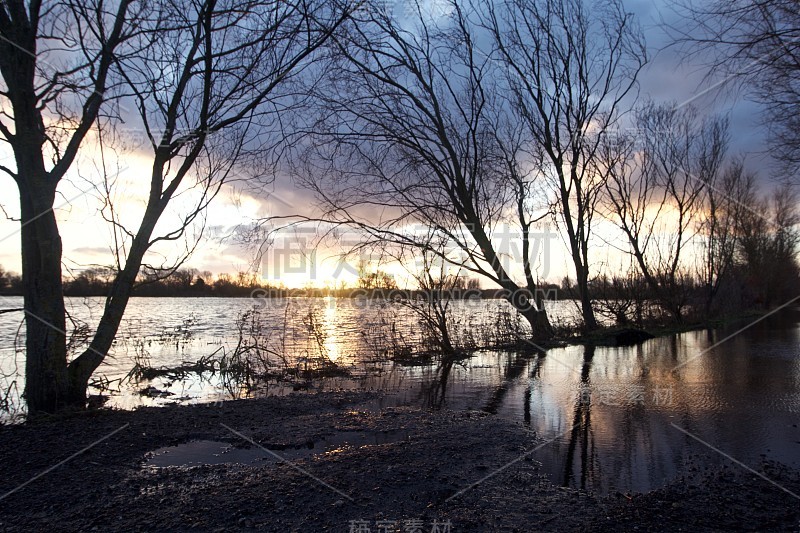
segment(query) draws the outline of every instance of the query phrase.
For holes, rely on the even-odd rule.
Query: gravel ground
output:
[[[646,494],[598,496],[553,485],[541,473],[532,450],[546,442],[516,424],[482,412],[431,411],[415,408],[378,409],[376,393],[328,392],[203,405],[140,409],[133,412],[98,410],[0,429],[0,531],[228,531],[258,529],[269,531],[449,532],[476,531],[661,531],[800,531],[800,474],[777,464],[765,464],[763,473],[779,487],[735,465],[712,470],[689,465],[686,475],[664,488]],[[153,450],[196,440],[225,441],[236,447],[253,448],[252,441],[292,460],[280,463],[270,460],[252,465],[231,464],[157,468],[145,465]],[[334,436],[355,443],[359,435],[382,436],[383,444],[345,445],[318,454],[307,450],[311,443]],[[79,454],[84,448],[115,431],[113,435]]]

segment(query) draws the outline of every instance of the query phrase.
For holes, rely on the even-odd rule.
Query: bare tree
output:
[[[401,302],[405,307],[411,310],[420,322],[423,333],[423,340],[427,341],[434,349],[441,352],[445,358],[452,358],[462,346],[458,345],[453,335],[454,327],[451,307],[454,291],[459,283],[459,275],[450,272],[451,265],[442,259],[442,251],[435,251],[437,245],[433,241],[429,248],[415,251],[419,269],[411,272],[419,290],[408,299]],[[401,257],[405,264],[409,264],[410,258]]]
[[[67,404],[84,405],[88,379],[109,351],[146,252],[156,242],[180,239],[197,219],[231,173],[257,141],[262,128],[274,121],[281,104],[271,96],[317,47],[321,46],[345,15],[335,8],[308,2],[195,1],[175,2],[165,0],[132,10],[132,2],[122,1],[115,12],[106,12],[105,3],[55,3],[47,7],[38,2],[7,2],[0,10],[0,67],[5,85],[2,95],[12,112],[13,130],[3,122],[0,132],[15,152],[16,169],[2,168],[16,179],[21,195],[22,251],[27,329],[26,400],[30,412],[53,411]],[[66,336],[61,278],[61,244],[53,208],[56,188],[75,158],[82,140],[94,126],[110,84],[134,102],[153,152],[147,203],[138,228],[124,228],[109,204],[105,214],[117,229],[118,271],[100,323],[87,350],[67,364]],[[200,201],[181,217],[177,227],[157,236],[155,227],[187,179],[196,180]],[[106,115],[98,134],[101,140],[114,125],[113,116]],[[62,67],[52,65],[45,53],[67,54]]]
[[[650,176],[649,181],[664,191],[661,212],[662,222],[651,226],[662,234],[652,242],[649,258],[642,255],[643,274],[663,305],[676,321],[681,322],[690,296],[691,274],[686,262],[693,241],[698,231],[697,226],[704,208],[704,197],[715,184],[727,147],[727,121],[719,118],[698,119],[696,110],[690,107],[678,108],[672,105],[646,105],[638,114],[638,131],[643,141],[641,172]]]
[[[548,214],[537,207],[534,182],[538,163],[535,144],[531,146],[512,109],[498,97],[492,58],[477,48],[475,31],[463,6],[450,2],[451,15],[443,21],[431,20],[420,7],[416,16],[400,20],[377,8],[361,14],[346,35],[336,40],[339,59],[317,91],[321,118],[312,126],[297,177],[318,195],[323,221],[358,229],[365,239],[361,246],[377,245],[407,247],[436,253],[468,272],[484,276],[504,289],[507,298],[529,321],[534,339],[548,338],[553,334],[540,298],[535,260],[540,250],[533,224]],[[509,240],[521,241],[523,281],[518,281],[508,254]],[[442,247],[430,248],[431,230]]]
[[[0,291],[4,290],[5,289],[9,286],[10,282],[9,281],[8,273],[0,264]]]
[[[714,305],[718,294],[726,281],[730,282],[734,271],[738,241],[741,231],[741,222],[748,216],[748,212],[754,208],[747,203],[751,201],[756,177],[746,170],[742,161],[735,161],[721,172],[710,175],[705,192],[704,209],[700,216],[700,234],[702,238],[702,252],[697,274],[705,289],[705,316],[710,316],[715,312]]]
[[[582,0],[507,0],[502,2],[481,2],[482,22],[491,34],[505,78],[504,88],[515,110],[523,119],[532,141],[540,147],[545,157],[542,172],[552,180],[559,222],[563,225],[575,270],[584,326],[590,330],[598,328],[589,291],[590,267],[590,244],[596,205],[605,177],[594,163],[603,133],[614,128],[635,86],[637,76],[647,57],[643,39],[631,14],[625,12],[618,0],[604,0],[590,4]]]
[[[88,348],[69,364],[69,372],[76,403],[83,399],[89,378],[111,348],[137,276],[152,245],[182,239],[230,177],[269,178],[270,164],[283,138],[278,115],[292,102],[290,91],[283,90],[308,63],[313,52],[321,47],[348,15],[346,11],[324,2],[253,2],[249,0],[197,0],[164,6],[170,32],[152,31],[158,37],[138,54],[117,60],[116,65],[139,112],[142,125],[153,153],[148,199],[138,227],[133,232],[116,219],[112,202],[107,203],[107,216],[117,230],[116,254],[120,268],[112,285],[98,328]],[[179,213],[177,226],[159,233],[155,229],[173,198],[191,189],[199,199],[187,212]],[[191,254],[202,231],[202,223],[199,234],[172,264],[148,268],[169,275],[175,272]]]
[[[647,295],[647,286],[635,265],[631,265],[631,267],[621,275],[615,275],[610,278],[605,274],[592,280],[593,291],[597,313],[615,321],[616,325],[625,326],[633,323],[639,326],[644,326]]]
[[[797,193],[788,185],[782,185],[770,196],[760,198],[753,192],[748,199],[753,209],[743,211],[739,224],[740,234],[737,241],[737,258],[744,272],[745,282],[754,304],[767,308],[782,303],[797,293],[800,286],[800,268],[797,261],[798,244],[800,246],[800,233],[797,229],[800,219]]]
[[[378,268],[373,271],[367,262],[362,260],[358,266],[358,278],[357,282],[358,288],[369,291],[377,289],[382,290],[393,290],[397,289],[397,283],[392,275]]]
[[[114,59],[137,32],[138,22],[152,15],[146,7],[132,7],[133,1],[123,0],[111,8],[104,2],[47,2],[11,0],[0,5],[0,72],[2,76],[0,134],[14,154],[14,167],[4,165],[0,169],[13,178],[19,189],[21,250],[26,328],[26,398],[30,412],[52,411],[67,401],[70,387],[66,364],[66,327],[61,264],[62,246],[54,208],[57,188],[75,160],[82,142],[93,126],[106,96],[114,91],[108,80]]]
[[[715,186],[727,143],[726,122],[720,119],[697,119],[695,110],[690,107],[678,108],[671,105],[656,105],[651,103],[644,105],[636,114],[636,135],[618,135],[607,137],[601,151],[608,178],[605,187],[604,202],[608,209],[607,217],[615,221],[627,239],[627,252],[633,256],[650,289],[661,305],[680,323],[689,298],[688,285],[690,273],[686,256],[698,231],[705,193],[711,186]]]
[[[679,42],[689,45],[690,57],[702,53],[702,58],[711,63],[712,73],[724,81],[740,82],[750,89],[750,93],[765,109],[765,123],[771,132],[773,150],[794,171],[800,163],[800,32],[800,4],[794,0],[679,0],[677,4],[679,11],[687,15],[694,23],[671,29]]]

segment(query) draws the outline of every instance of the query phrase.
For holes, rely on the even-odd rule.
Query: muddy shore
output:
[[[732,463],[714,470],[689,464],[685,473],[666,487],[646,494],[613,494],[604,497],[553,485],[541,473],[535,450],[548,442],[515,423],[481,412],[433,411],[408,407],[382,409],[380,393],[327,392],[199,405],[174,406],[123,411],[99,410],[0,428],[0,531],[228,531],[258,529],[266,531],[374,531],[666,531],[800,531],[800,474],[776,464],[763,464],[761,473],[776,485]],[[268,448],[261,463],[158,467],[146,465],[154,449],[202,440],[225,442],[236,448]],[[345,436],[341,446],[304,454],[285,463],[275,459],[310,447],[332,435]],[[364,435],[388,437],[365,445]]]

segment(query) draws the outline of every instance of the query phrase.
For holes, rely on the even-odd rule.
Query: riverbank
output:
[[[767,318],[788,306],[783,305],[772,309],[760,310],[753,309],[730,316],[691,321],[678,324],[670,322],[650,324],[643,326],[632,325],[628,326],[613,325],[603,326],[592,332],[581,332],[576,328],[572,334],[561,335],[550,341],[540,344],[544,348],[550,348],[571,345],[596,346],[626,346],[635,345],[650,339],[670,336],[694,331],[711,330],[741,326],[749,326]],[[795,310],[800,309],[796,305]]]
[[[360,526],[379,532],[378,524],[394,521],[399,531],[416,520],[426,532],[450,523],[452,531],[507,531],[700,530],[800,530],[800,509],[794,496],[734,464],[712,471],[695,464],[669,486],[643,495],[614,494],[601,498],[585,492],[553,486],[542,474],[536,451],[547,446],[547,440],[512,422],[477,411],[432,411],[414,408],[382,408],[382,394],[331,392],[228,402],[121,411],[99,410],[0,428],[0,530],[13,531],[50,529],[111,531],[176,530],[226,531],[256,528],[268,531],[350,531]],[[200,440],[230,443],[234,448],[254,448],[247,438],[283,457],[297,450],[312,450],[288,463],[278,463],[267,451],[258,463],[159,468],[145,465],[154,449]],[[789,491],[800,495],[800,474],[774,465],[765,465],[765,475]],[[340,443],[334,449],[313,447],[326,439]],[[2,497],[45,471],[45,475]],[[77,453],[60,467],[50,468]],[[78,452],[107,437],[82,453]]]

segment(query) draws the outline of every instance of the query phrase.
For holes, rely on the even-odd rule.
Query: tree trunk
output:
[[[520,313],[527,320],[531,327],[531,342],[544,341],[552,339],[554,332],[544,307],[537,309],[532,306],[525,309],[518,309]]]
[[[62,244],[53,207],[56,185],[48,182],[43,171],[39,173],[32,169],[20,168],[21,173],[26,172],[29,179],[19,181],[21,217],[21,251],[26,332],[26,368],[25,397],[29,414],[51,413],[66,405],[74,403],[74,398],[70,396],[67,367],[65,309],[62,288],[61,258]]]
[[[70,393],[73,397],[86,399],[89,379],[95,370],[99,367],[113,344],[117,332],[126,307],[130,297],[130,289],[126,290],[120,286],[120,280],[117,280],[112,288],[112,295],[107,301],[104,312],[90,346],[69,364],[68,371],[70,387]]]
[[[563,217],[567,231],[572,259],[576,274],[576,284],[578,289],[584,327],[586,331],[596,330],[598,326],[591,303],[588,287],[588,256],[585,239],[579,239],[572,218],[569,201],[570,197],[563,174],[560,178],[560,189]],[[571,183],[576,183],[575,171],[573,167]],[[582,225],[582,221],[578,221],[579,229]]]
[[[521,314],[526,318],[532,329],[531,336],[532,341],[542,341],[552,339],[554,333],[546,312],[541,294],[537,292],[537,288],[529,278],[527,290],[523,290],[513,281],[504,268],[487,235],[479,223],[470,224],[472,234],[490,266],[496,274],[500,285],[506,294],[505,299]],[[478,216],[472,215],[471,220],[479,220]]]
[[[599,328],[593,309],[588,286],[588,270],[584,265],[577,271],[576,281],[578,288],[584,326],[587,331],[593,331]]]
[[[143,222],[132,245],[123,270],[119,272],[112,285],[111,292],[107,298],[105,308],[94,336],[88,348],[69,364],[68,370],[71,394],[74,397],[86,398],[89,379],[93,373],[100,365],[112,346],[131,295],[135,280],[139,272],[145,254],[149,246],[149,241],[158,218],[153,208],[149,208],[143,219]]]

